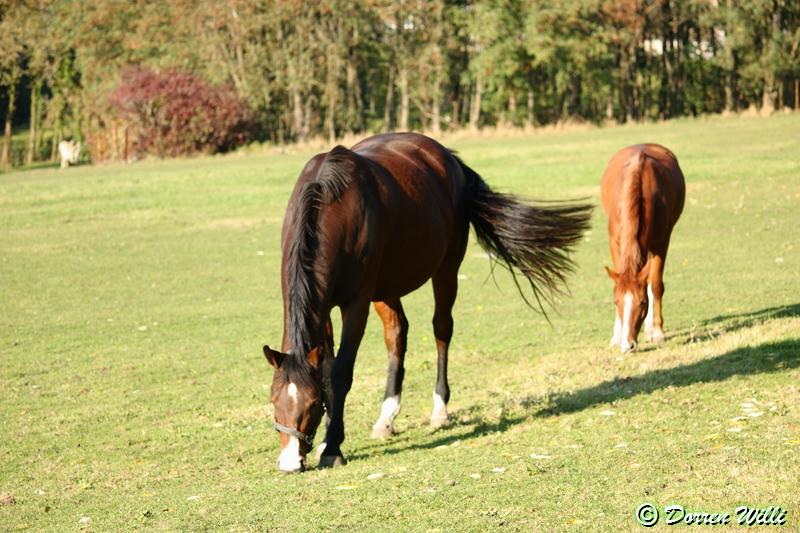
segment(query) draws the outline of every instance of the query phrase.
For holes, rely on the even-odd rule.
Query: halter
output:
[[[302,441],[306,442],[309,447],[313,449],[314,434],[309,435],[299,431],[299,430],[274,422],[274,428],[278,431],[295,437]]]
[[[316,428],[314,433],[308,434],[302,432],[296,429],[281,424],[276,421],[273,422],[274,428],[279,432],[293,436],[309,445],[309,449],[313,449],[313,443],[316,432]],[[324,402],[315,402],[315,407],[319,405],[323,413],[326,411]]]

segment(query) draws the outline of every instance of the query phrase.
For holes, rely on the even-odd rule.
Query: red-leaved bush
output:
[[[138,155],[177,156],[200,152],[208,153],[228,150],[246,141],[246,107],[238,98],[233,90],[224,86],[214,86],[197,76],[172,70],[161,72],[155,72],[145,67],[127,67],[121,72],[120,81],[110,98],[111,107],[129,124],[133,151]]]

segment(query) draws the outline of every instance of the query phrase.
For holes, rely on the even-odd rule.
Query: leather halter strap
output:
[[[313,448],[314,435],[308,435],[296,429],[274,422],[274,428],[278,431],[295,437],[302,441],[306,442],[310,448]]]

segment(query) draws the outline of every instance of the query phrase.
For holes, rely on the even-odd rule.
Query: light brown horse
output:
[[[303,470],[325,407],[329,419],[320,466],[345,464],[340,445],[344,440],[344,402],[352,384],[355,359],[365,327],[371,301],[382,319],[389,360],[384,402],[372,435],[379,437],[390,436],[400,406],[408,326],[400,298],[431,280],[434,294],[433,330],[436,341],[438,368],[431,423],[435,428],[446,423],[450,391],[447,378],[448,350],[453,331],[452,309],[457,295],[458,271],[466,250],[471,224],[481,245],[498,262],[525,277],[538,299],[558,290],[573,265],[567,252],[579,241],[588,224],[591,209],[589,205],[554,203],[541,206],[526,204],[512,196],[492,191],[481,177],[435,140],[411,132],[371,136],[350,149],[339,147],[311,159],[301,173],[287,208],[282,237],[282,275],[284,330],[280,352],[264,346],[264,355],[275,368],[272,391],[276,427],[280,435],[279,469],[290,473]],[[333,363],[333,333],[329,315],[336,306],[342,311],[341,343]]]
[[[662,300],[664,291],[663,272],[672,230],[682,212],[685,196],[684,177],[674,154],[665,147],[655,144],[641,144],[622,149],[612,157],[601,179],[601,194],[603,207],[608,217],[609,244],[615,271],[606,267],[609,277],[615,282],[614,301],[616,306],[614,327],[611,346],[618,345],[623,353],[636,349],[638,333],[644,321],[646,338],[660,344],[664,341],[662,309]]]

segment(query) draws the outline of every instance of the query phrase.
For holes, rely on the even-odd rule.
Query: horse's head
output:
[[[649,273],[649,262],[638,272],[627,272],[620,274],[606,266],[608,276],[615,282],[614,295],[614,301],[616,308],[616,315],[612,340],[612,345],[619,345],[621,352],[623,353],[635,350],[637,346],[637,337],[648,311],[648,304],[647,281]]]
[[[317,363],[319,349],[312,350],[308,357],[301,360],[265,346],[263,350],[266,358],[275,369],[273,377],[271,399],[274,407],[275,429],[279,432],[280,442],[280,453],[277,468],[288,473],[304,471],[306,456],[313,448],[313,439],[321,420],[324,410],[322,378],[320,367]]]

